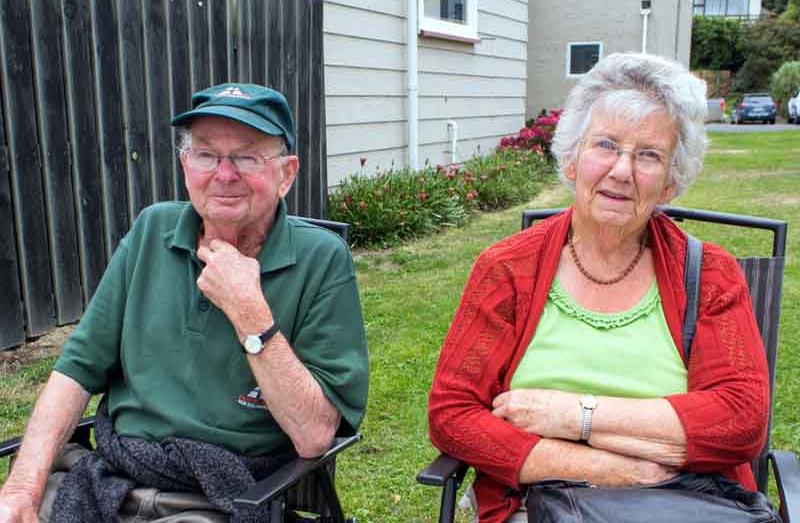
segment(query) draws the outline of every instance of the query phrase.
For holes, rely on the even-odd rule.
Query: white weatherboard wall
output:
[[[361,171],[360,158],[366,158],[365,173],[405,167],[407,159],[406,86],[406,0],[326,0],[324,15],[324,37],[328,168],[328,185],[336,187],[345,176]],[[421,167],[426,159],[432,164],[449,163],[450,150],[447,121],[452,120],[458,124],[457,160],[466,160],[479,150],[484,153],[493,150],[502,136],[516,133],[524,124],[527,64],[528,0],[479,0],[478,29],[481,42],[474,44],[424,37],[418,38],[419,104],[419,158]]]

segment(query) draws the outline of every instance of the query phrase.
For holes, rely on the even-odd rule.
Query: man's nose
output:
[[[237,180],[241,177],[239,172],[235,165],[230,158],[226,156],[221,156],[215,172],[215,177],[220,181],[228,183]]]

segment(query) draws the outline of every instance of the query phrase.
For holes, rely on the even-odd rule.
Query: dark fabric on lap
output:
[[[56,523],[83,523],[87,521],[114,521],[127,494],[135,486],[144,486],[172,492],[202,492],[217,509],[230,515],[232,522],[252,522],[266,520],[269,507],[241,511],[233,507],[232,499],[291,459],[293,454],[259,457],[238,456],[218,446],[183,438],[170,438],[157,443],[115,434],[104,401],[98,407],[95,430],[97,449],[77,462],[65,477],[56,495],[52,521]]]
[[[526,502],[529,523],[696,523],[780,523],[781,519],[763,494],[744,489],[740,484],[718,475],[706,475],[686,473],[652,487],[640,488],[604,488],[592,487],[588,483],[557,480],[540,482],[529,487]]]

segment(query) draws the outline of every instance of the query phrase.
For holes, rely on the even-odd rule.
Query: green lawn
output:
[[[387,251],[355,252],[371,357],[371,382],[368,412],[362,429],[365,439],[339,459],[337,482],[346,511],[362,522],[412,522],[436,521],[439,490],[415,485],[414,476],[436,454],[427,439],[426,401],[440,346],[458,301],[472,262],[482,249],[519,229],[521,210],[527,207],[551,207],[569,204],[570,194],[556,186],[527,205],[478,217],[463,228],[452,230]],[[800,315],[800,269],[792,247],[800,241],[800,131],[778,133],[714,134],[705,172],[686,195],[673,203],[679,205],[788,219],[790,256],[787,263],[773,440],[778,447],[800,451],[800,410],[792,407],[800,398]],[[0,384],[0,437],[19,432],[30,407],[34,390],[42,382],[52,361],[46,361],[4,378]],[[735,234],[718,228],[692,227],[692,231],[703,239],[721,243],[738,255],[753,253],[767,245],[767,240],[755,234]]]

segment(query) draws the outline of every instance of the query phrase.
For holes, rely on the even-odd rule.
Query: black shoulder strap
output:
[[[683,344],[686,361],[688,365],[693,339],[695,334],[699,302],[700,273],[703,255],[703,245],[701,241],[687,233],[688,239],[686,252],[685,271],[686,305],[683,329]]]

